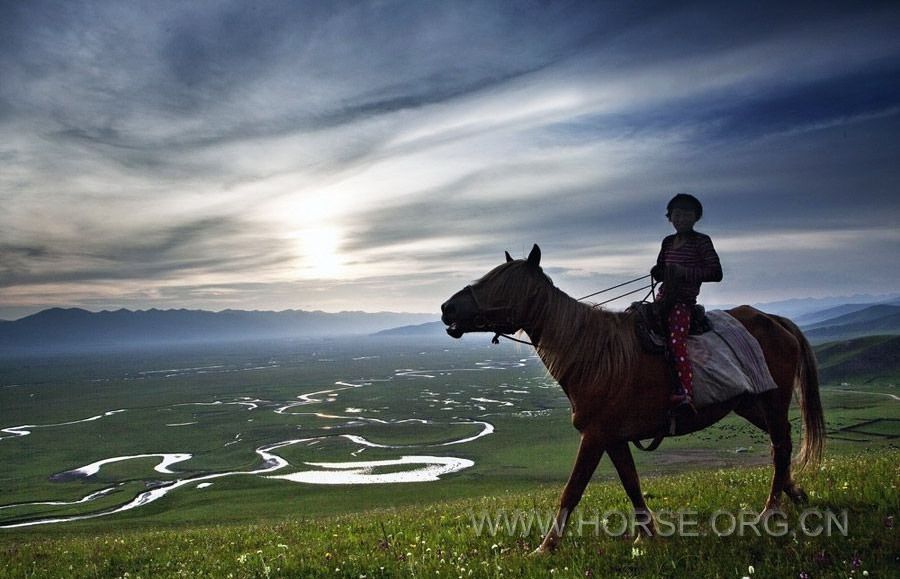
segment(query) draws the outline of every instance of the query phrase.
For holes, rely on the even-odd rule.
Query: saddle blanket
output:
[[[713,330],[697,336],[690,336],[687,342],[688,352],[692,363],[695,406],[700,407],[727,400],[746,393],[757,394],[777,388],[765,361],[761,347],[755,337],[734,317],[721,309],[707,312]]]

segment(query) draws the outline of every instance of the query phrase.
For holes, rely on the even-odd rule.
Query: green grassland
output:
[[[800,542],[770,537],[657,538],[633,552],[632,540],[621,537],[570,537],[559,554],[548,560],[525,559],[525,553],[536,545],[537,532],[528,537],[477,537],[467,513],[485,510],[551,510],[571,468],[579,438],[569,422],[568,401],[527,348],[507,344],[492,346],[481,336],[460,341],[378,340],[263,343],[237,346],[0,361],[0,429],[39,424],[26,437],[0,433],[0,505],[20,505],[0,510],[0,524],[101,512],[123,504],[154,485],[203,474],[253,470],[262,464],[254,449],[291,438],[324,437],[316,446],[293,445],[277,452],[291,464],[387,459],[409,454],[461,457],[476,465],[428,483],[357,485],[310,485],[242,474],[215,479],[207,489],[188,484],[145,506],[105,517],[0,531],[0,559],[8,576],[174,576],[180,574],[220,576],[409,575],[545,576],[553,569],[562,576],[744,576],[752,564],[758,576],[848,576],[851,570],[885,577],[898,570],[896,531],[884,522],[897,514],[900,405],[896,368],[884,367],[827,381],[821,390],[828,428],[827,462],[823,469],[802,475],[814,507],[850,510],[852,531],[847,538],[803,537]],[[765,435],[734,415],[701,433],[667,440],[659,451],[635,456],[651,509],[700,509],[701,520],[717,509],[760,509],[767,492],[769,449]],[[147,458],[109,464],[91,478],[57,483],[50,476],[109,457],[161,452],[193,454],[191,460],[172,465],[173,475],[153,471],[159,459]],[[584,501],[585,513],[626,508],[626,499],[608,462],[603,461]],[[863,344],[817,350],[823,369],[846,363]],[[66,505],[22,504],[30,502],[77,501],[91,493],[112,488],[109,494],[89,503]],[[382,445],[402,445],[406,448],[359,448],[338,434],[352,434]],[[464,444],[438,446],[478,434],[481,422],[490,422],[495,432]],[[275,413],[301,396],[341,388],[311,397],[317,402]],[[45,426],[95,417],[100,419],[61,426]],[[850,568],[855,556],[868,567]],[[795,434],[801,423],[794,413]]]
[[[895,577],[900,567],[896,524],[900,450],[893,448],[827,459],[820,468],[798,478],[811,493],[810,507],[835,516],[802,519],[804,511],[788,505],[781,525],[743,527],[743,537],[720,512],[746,513],[750,502],[766,494],[770,472],[764,467],[703,470],[651,479],[649,498],[658,516],[688,508],[686,531],[638,541],[612,518],[628,509],[619,485],[603,481],[590,487],[562,547],[552,556],[528,557],[540,540],[539,528],[532,529],[478,526],[484,515],[542,512],[555,499],[557,488],[543,485],[513,492],[496,489],[493,494],[479,498],[423,500],[413,505],[373,508],[352,515],[314,516],[295,511],[291,517],[247,524],[208,524],[140,529],[119,525],[104,530],[72,529],[66,533],[21,537],[0,543],[0,555],[5,563],[0,575],[12,577],[392,577],[746,577]],[[292,509],[290,502],[278,509]]]

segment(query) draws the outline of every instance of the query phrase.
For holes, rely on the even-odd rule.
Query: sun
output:
[[[344,268],[343,258],[340,253],[341,232],[334,227],[307,228],[299,233],[300,255],[300,267],[304,277],[319,279],[336,278],[340,276]]]

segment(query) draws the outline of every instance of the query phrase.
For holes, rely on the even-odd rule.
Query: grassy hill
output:
[[[648,501],[661,520],[686,521],[681,533],[667,528],[665,536],[634,542],[617,513],[628,512],[626,498],[618,483],[594,483],[573,518],[571,529],[557,554],[534,558],[528,556],[540,541],[538,522],[526,534],[520,524],[510,533],[504,524],[491,528],[503,512],[514,521],[516,514],[548,516],[560,489],[539,486],[529,491],[321,518],[308,518],[299,513],[294,521],[233,526],[172,528],[164,530],[127,530],[98,534],[85,530],[26,532],[0,535],[1,577],[353,577],[747,577],[896,577],[899,572],[897,519],[900,512],[900,450],[892,448],[826,460],[820,468],[797,477],[811,496],[807,512],[786,504],[783,525],[734,527],[733,520],[750,520],[765,498],[771,474],[769,467],[701,471],[646,480],[644,486]]]
[[[900,336],[869,336],[848,340],[832,342],[818,346],[815,350],[819,365],[820,377],[823,383],[843,382],[852,379],[858,382],[870,382],[874,380],[900,380]]]

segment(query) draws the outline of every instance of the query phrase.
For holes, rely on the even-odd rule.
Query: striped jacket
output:
[[[702,282],[720,282],[723,276],[719,258],[709,236],[692,230],[681,247],[673,248],[675,234],[667,236],[663,241],[656,265],[651,272],[654,278],[660,281],[666,280],[672,287],[668,291],[675,291],[674,296],[667,296],[665,283],[660,289],[660,295],[687,304],[695,304]],[[671,275],[666,276],[666,266],[674,264],[681,266],[683,275],[673,280]]]

